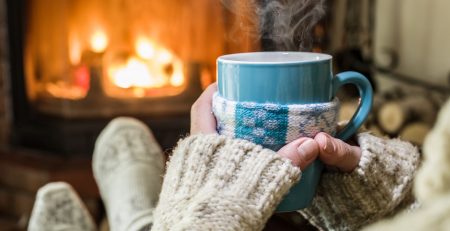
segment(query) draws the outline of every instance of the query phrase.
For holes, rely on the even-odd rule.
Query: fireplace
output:
[[[237,18],[217,1],[202,0],[190,1],[171,0],[167,1],[85,0],[7,0],[8,14],[8,26],[13,117],[11,132],[12,143],[22,147],[35,148],[68,156],[90,155],[97,135],[109,120],[117,116],[132,116],[141,119],[151,127],[164,149],[172,147],[179,138],[188,132],[190,107],[205,86],[215,81],[215,57],[225,53],[251,51],[259,46],[243,33],[237,38],[229,39],[229,35],[240,31],[234,24],[246,22]]]

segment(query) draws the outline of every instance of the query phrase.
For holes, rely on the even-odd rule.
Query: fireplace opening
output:
[[[259,50],[259,43],[235,25],[246,23],[222,5],[220,1],[201,0],[191,1],[168,0],[163,2],[140,0],[136,1],[114,0],[64,0],[60,1],[44,0],[7,0],[8,14],[8,32],[10,47],[10,62],[13,109],[13,127],[10,132],[13,144],[23,147],[36,148],[61,155],[90,155],[97,135],[110,119],[119,116],[132,116],[141,119],[151,127],[163,148],[173,147],[178,139],[189,131],[189,108],[205,87],[215,81],[215,58],[226,53],[252,51]],[[238,33],[239,37],[230,39],[230,35]]]

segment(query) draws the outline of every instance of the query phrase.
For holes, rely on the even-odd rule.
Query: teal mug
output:
[[[319,132],[323,131],[343,140],[348,139],[363,124],[371,109],[373,93],[369,81],[362,75],[356,72],[344,72],[333,76],[332,67],[332,57],[326,54],[303,52],[255,52],[224,55],[217,59],[217,73],[218,91],[213,100],[213,111],[217,121],[217,129],[219,133],[233,137],[245,139],[276,151],[286,144],[302,136],[313,137]],[[295,211],[306,207],[312,202],[323,168],[323,164],[317,160],[303,170],[300,182],[292,187],[278,207],[277,212]],[[359,90],[361,102],[353,117],[341,131],[336,132],[339,103],[335,96],[338,89],[345,84],[354,84]]]

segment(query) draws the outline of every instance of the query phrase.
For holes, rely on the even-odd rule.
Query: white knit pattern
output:
[[[286,142],[288,143],[296,139],[300,136],[313,137],[320,132],[325,132],[329,134],[335,134],[339,110],[339,101],[337,97],[332,101],[323,103],[307,104],[297,105],[299,104],[288,105],[289,109],[289,119],[288,128],[286,134]]]

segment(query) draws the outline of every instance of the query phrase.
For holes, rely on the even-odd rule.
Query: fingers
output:
[[[326,133],[322,132],[317,134],[314,139],[319,147],[319,157],[325,164],[336,167],[342,171],[346,172],[350,172],[354,170],[358,166],[361,156],[361,150],[358,146],[354,146],[350,145],[339,139],[332,137]]]
[[[291,160],[292,164],[299,167],[303,170],[316,159],[319,153],[319,148],[317,143],[313,139],[309,138],[302,137],[286,145],[279,150],[278,153],[280,155]]]
[[[202,133],[204,134],[217,133],[216,128],[216,121],[214,116],[212,113],[212,98],[213,94],[217,91],[217,84],[213,83],[205,89],[205,90],[191,107],[191,134],[195,134]]]

